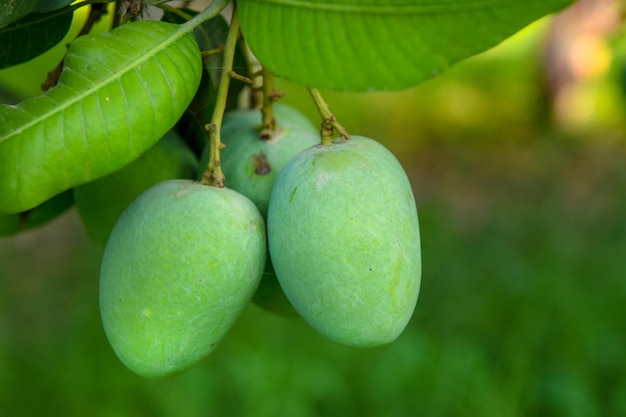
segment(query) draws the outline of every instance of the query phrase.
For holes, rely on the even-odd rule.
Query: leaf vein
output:
[[[76,103],[81,101],[95,93],[104,86],[119,82],[127,74],[133,71],[142,64],[153,58],[161,53],[181,38],[187,35],[190,31],[179,28],[168,36],[159,44],[155,45],[147,52],[134,59],[126,65],[108,76],[94,82],[91,80],[92,84],[82,92],[61,103],[58,107],[42,114],[23,125],[21,130],[25,130],[45,119],[51,117],[56,113],[60,112]],[[5,140],[19,133],[17,130],[9,132],[5,137],[0,137],[0,141]],[[32,100],[36,100],[46,95],[33,98]],[[149,22],[152,23],[165,24],[161,22]],[[56,86],[55,88],[61,88],[61,86]],[[102,37],[107,35],[98,35]]]

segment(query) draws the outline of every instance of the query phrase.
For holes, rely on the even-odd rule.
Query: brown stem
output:
[[[231,78],[233,78],[243,82],[247,84],[251,85],[253,84],[253,80],[250,78],[240,74],[232,70],[231,69],[230,74]]]

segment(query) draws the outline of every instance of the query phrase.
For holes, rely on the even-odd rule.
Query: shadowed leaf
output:
[[[32,11],[39,12],[45,12],[62,8],[66,6],[71,4],[74,0],[41,0],[35,7]]]
[[[18,20],[27,15],[35,6],[38,0],[0,0],[0,28]]]
[[[34,13],[6,27],[0,29],[0,69],[19,64],[36,57],[54,46],[64,38],[71,26],[73,15],[73,9],[68,7],[63,9],[48,13]]]

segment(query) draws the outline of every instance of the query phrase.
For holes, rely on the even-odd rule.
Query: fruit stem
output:
[[[259,135],[261,139],[271,139],[273,134],[278,129],[273,107],[273,103],[283,97],[283,94],[275,91],[274,74],[265,68],[262,69],[263,81],[262,89],[263,95],[263,100],[261,109],[262,115],[262,126]]]
[[[339,136],[344,140],[348,140],[349,136],[346,130],[342,125],[338,123],[334,114],[332,114],[327,104],[323,98],[320,92],[317,88],[309,87],[308,90],[313,100],[322,119],[320,134],[321,134],[321,145],[331,144],[334,136],[334,129],[338,132]]]
[[[209,133],[210,158],[207,167],[202,176],[201,183],[220,188],[224,188],[224,176],[221,168],[220,157],[220,150],[224,147],[221,142],[220,132],[224,113],[226,105],[237,40],[239,35],[239,21],[236,4],[234,4],[229,30],[224,48],[223,66],[217,93],[215,105],[212,117],[210,122],[206,127]]]
[[[253,81],[250,87],[250,94],[248,106],[249,109],[257,109],[262,101],[262,86],[258,85],[258,81],[263,72],[258,63],[253,56],[248,46],[243,38],[240,38],[240,46],[244,54],[248,69],[248,73]]]

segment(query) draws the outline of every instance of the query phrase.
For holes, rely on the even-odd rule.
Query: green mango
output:
[[[102,247],[106,245],[107,240],[117,220],[127,206],[143,192],[155,184],[168,179],[189,179],[193,178],[197,169],[197,160],[195,156],[182,140],[174,131],[170,131],[157,143],[137,159],[119,171],[102,178],[74,188],[74,199],[81,219],[90,238]]]
[[[299,111],[287,105],[275,104],[274,109],[277,129],[271,133],[271,139],[260,138],[262,118],[260,110],[234,110],[226,113],[221,130],[221,140],[226,146],[220,155],[222,169],[229,187],[243,194],[255,203],[265,219],[273,186],[278,175],[287,162],[299,152],[320,143],[319,130]],[[269,256],[263,278],[253,302],[268,311],[286,316],[293,316],[297,314],[284,295],[274,273]],[[200,162],[201,175],[208,162],[210,147],[206,146]]]
[[[399,162],[384,146],[369,138],[353,136],[347,141],[337,140],[327,145],[319,145],[301,152],[288,163],[277,178],[271,198],[267,222],[270,255],[280,284],[291,303],[302,317],[320,333],[336,343],[357,347],[372,347],[386,344],[396,339],[406,326],[415,308],[421,281],[421,258],[418,216],[410,183]]]
[[[0,215],[0,236],[7,236],[38,227],[43,225],[54,219],[69,209],[73,204],[73,195],[70,189],[53,197],[39,205],[31,209],[21,213],[5,215]]]
[[[275,273],[270,257],[268,255],[266,262],[261,281],[259,286],[252,299],[253,303],[267,311],[286,317],[296,317],[298,314],[289,301],[281,288]]]
[[[243,194],[255,203],[265,218],[272,189],[278,174],[291,158],[301,151],[320,142],[319,130],[305,116],[295,109],[286,105],[274,104],[275,117],[278,128],[271,133],[271,139],[260,139],[262,117],[260,110],[244,109],[229,111],[225,115],[220,134],[222,143],[226,146],[220,153],[221,168],[225,176],[225,182],[228,187]],[[209,147],[206,146],[201,158],[200,175],[207,165],[209,157]]]
[[[154,186],[139,196],[119,218],[106,245],[100,272],[100,311],[105,332],[114,350],[122,362],[135,373],[145,377],[161,377],[183,371],[208,355],[233,324],[252,297],[259,283],[267,252],[264,221],[254,204],[241,194],[226,188],[217,188],[186,180],[168,180]]]

